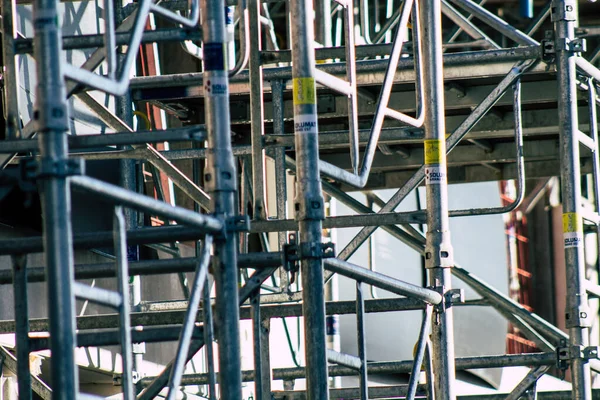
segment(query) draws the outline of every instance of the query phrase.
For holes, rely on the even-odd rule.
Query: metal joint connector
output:
[[[34,110],[33,117],[33,122],[37,132],[47,132],[52,131],[65,132],[70,130],[67,103],[63,100],[53,99],[44,103],[40,102]],[[60,93],[59,89],[55,88],[54,91]]]
[[[574,0],[570,0],[562,1],[554,0],[552,4],[551,11],[551,18],[552,22],[559,21],[576,21],[577,17],[576,9],[576,5]]]
[[[568,369],[569,361],[574,359],[578,359],[589,360],[598,358],[598,346],[588,346],[576,345],[566,346],[562,346],[557,348],[557,367],[562,370]]]
[[[592,326],[592,320],[588,309],[584,307],[580,307],[569,310],[565,313],[566,325],[567,328],[580,327],[588,327],[588,328]]]
[[[210,192],[215,191],[233,191],[237,190],[236,168],[233,164],[224,160],[228,160],[229,154],[226,150],[218,149],[208,149],[207,153],[211,152],[213,157],[220,162],[216,168],[215,165],[207,165],[204,171],[204,182],[206,190]]]
[[[325,215],[324,204],[322,196],[319,196],[304,198],[297,199],[295,203],[295,218],[297,221],[304,220],[325,220]]]
[[[587,360],[596,359],[600,358],[599,357],[599,350],[598,346],[589,346],[583,349],[583,358]]]
[[[83,159],[69,159],[59,160],[43,159],[39,160],[31,158],[22,160],[19,166],[21,179],[28,182],[32,182],[38,179],[44,179],[56,177],[65,177],[85,174],[85,163]]]
[[[122,374],[113,374],[113,379],[112,377],[113,382],[113,386],[122,386],[123,382],[122,378]],[[132,382],[130,382],[134,385],[136,384],[141,380],[142,376],[139,372],[135,371],[132,371]]]
[[[465,302],[465,294],[463,289],[452,289],[447,291],[447,292],[443,294],[444,299],[443,303],[447,304],[446,305],[446,308],[450,307],[455,304],[461,304]]]
[[[560,38],[556,40],[555,51],[565,51],[573,53],[581,53],[586,51],[586,39],[578,39]]]
[[[225,224],[225,228],[227,232],[248,232],[250,229],[250,220],[248,215],[238,215],[226,219]]]
[[[303,259],[313,258],[314,259],[331,258],[335,258],[335,244],[330,242],[329,243],[311,242],[306,242],[304,243],[300,243],[299,252],[300,258]]]
[[[140,381],[143,376],[140,372],[136,371],[132,371],[132,384],[135,385]]]
[[[438,304],[434,306],[436,313],[442,313],[455,304],[460,304],[465,302],[465,295],[463,289],[451,289],[446,291],[444,286],[439,286],[435,287],[430,287],[429,289],[436,291],[442,295],[443,300]]]
[[[288,236],[288,243],[283,245],[283,257],[282,264],[285,270],[291,274],[290,284],[295,281],[295,275],[299,270],[299,261],[303,259],[312,258],[322,259],[323,258],[335,258],[335,243],[305,243],[297,244],[297,235],[293,233]]]
[[[145,343],[133,343],[132,346],[132,353],[135,354],[145,354],[146,352],[146,347]]]
[[[438,268],[450,268],[454,266],[453,250],[448,237],[447,232],[427,232],[428,244],[425,249],[425,265],[427,269]]]
[[[555,46],[554,31],[545,31],[545,35],[544,39],[542,39],[540,44],[541,48],[541,57],[543,61],[547,64],[553,64],[555,61],[556,51]]]
[[[570,357],[570,353],[565,341],[561,339],[561,345],[556,348],[557,363],[556,365],[558,370],[562,371],[562,375],[564,376],[564,372],[568,369]]]
[[[288,237],[288,243],[283,245],[282,249],[283,253],[283,258],[282,263],[283,267],[290,275],[290,284],[295,282],[295,277],[299,270],[299,249],[297,243],[297,237],[295,233],[291,233]]]

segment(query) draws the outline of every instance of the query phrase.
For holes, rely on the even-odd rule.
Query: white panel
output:
[[[456,261],[463,267],[493,285],[503,293],[507,293],[508,284],[503,220],[501,216],[451,218],[451,232]],[[421,311],[367,314],[366,321],[367,352],[369,360],[382,361],[412,359],[414,345],[417,339],[421,316]],[[456,353],[458,357],[476,355],[504,354],[507,328],[507,323],[499,314],[490,308],[478,307],[455,307],[455,317]],[[421,284],[421,261],[418,254],[379,228],[375,234],[375,266],[378,271],[414,284]],[[449,187],[450,209],[462,208],[499,206],[500,202],[497,183],[478,183],[474,184],[454,185]],[[353,316],[340,316],[341,343],[343,352],[357,355],[355,320]],[[340,300],[355,299],[355,282],[345,278],[339,278]],[[338,229],[336,246],[339,253],[360,229]],[[367,246],[365,243],[352,257],[349,261],[367,268]],[[499,384],[501,376],[500,370],[479,371],[478,375],[494,384]],[[399,206],[398,211],[416,210],[416,199],[413,193]],[[353,213],[337,201],[336,206],[339,215]],[[395,191],[386,190],[378,193],[383,199],[388,199]],[[466,289],[467,299],[478,298],[471,290]],[[394,297],[387,292],[376,291],[376,295],[382,297]],[[420,188],[421,200],[425,205],[424,189]],[[364,195],[357,193],[354,197],[364,202]],[[453,285],[464,288],[465,286],[454,280]]]

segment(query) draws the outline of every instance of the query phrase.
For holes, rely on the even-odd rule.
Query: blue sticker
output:
[[[130,263],[131,262],[139,261],[140,257],[139,256],[139,246],[128,246],[127,249],[127,259]]]
[[[203,52],[204,66],[205,71],[222,71],[226,70],[224,44],[222,43],[205,43],[203,48]]]
[[[232,25],[234,22],[234,11],[233,7],[229,6],[230,7],[225,7],[225,24],[228,25]]]
[[[326,331],[327,335],[331,336],[340,334],[339,333],[339,324],[338,317],[336,316],[327,316],[326,321]]]

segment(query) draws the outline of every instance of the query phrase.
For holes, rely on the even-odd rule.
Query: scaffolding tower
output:
[[[539,398],[590,400],[600,395],[592,389],[592,374],[600,371],[597,348],[589,344],[593,317],[587,295],[600,296],[600,285],[585,278],[584,232],[600,232],[600,167],[597,111],[600,49],[585,51],[600,33],[600,27],[579,27],[580,10],[592,3],[574,0],[520,1],[530,24],[519,29],[500,18],[497,4],[469,0],[337,1],[281,0],[221,0],[101,2],[104,23],[96,34],[62,35],[58,0],[2,1],[3,98],[6,134],[0,145],[4,172],[18,167],[19,175],[3,173],[2,185],[40,191],[44,236],[0,240],[0,254],[12,256],[13,271],[0,271],[0,282],[14,288],[15,321],[0,321],[0,331],[16,335],[15,355],[1,346],[3,364],[18,375],[19,398],[85,399],[96,397],[79,392],[75,347],[121,345],[122,374],[118,377],[124,399],[176,398],[180,386],[207,385],[209,399],[241,400],[242,382],[255,382],[255,399],[404,398],[455,399],[455,370],[523,365],[532,369],[509,395],[476,397],[517,399],[535,393],[536,381],[552,367],[570,371],[573,391],[546,393]],[[449,219],[507,213],[519,208],[526,194],[525,179],[560,175],[566,280],[566,333],[460,267],[452,247]],[[540,350],[534,353],[454,357],[453,307],[483,306],[494,308]],[[414,359],[380,363],[367,361],[364,316],[366,312],[424,310]],[[423,256],[429,280],[427,286],[417,286],[347,261],[377,229],[382,229]],[[456,181],[516,180],[517,199],[503,207],[448,210],[448,184]],[[270,365],[269,320],[286,316],[303,316],[305,351],[304,368],[273,369]],[[145,44],[180,42],[202,62],[198,72],[130,77]],[[186,301],[170,313],[140,309],[140,280],[158,274],[196,272],[186,285]],[[114,207],[113,230],[73,234],[70,191],[90,193]],[[177,115],[174,98],[194,109],[194,122],[183,127],[133,131],[133,101],[148,101]],[[358,357],[327,349],[326,315],[353,314],[357,317]],[[70,135],[69,98],[76,95],[115,134]],[[177,340],[174,358],[157,376],[138,377],[144,356],[136,345]],[[19,59],[35,59],[35,107],[32,119],[25,123],[19,105]],[[159,260],[138,260],[135,247],[194,240],[196,256]],[[326,302],[325,287],[335,273],[356,280],[356,302]],[[120,186],[87,176],[84,160],[120,159]],[[29,321],[28,283],[47,281],[48,319]],[[239,319],[252,320],[254,371],[241,371]],[[30,352],[51,349],[52,381],[47,385],[30,372]],[[75,266],[74,249],[111,248],[115,262]],[[323,240],[323,229],[361,227],[359,233],[341,250]],[[388,202],[376,198],[377,212],[347,194],[351,191],[380,189],[397,189]],[[368,387],[371,373],[411,373],[408,385]],[[426,188],[426,210],[395,212],[400,203],[423,183]],[[81,299],[115,309],[115,314],[77,317],[74,300]],[[23,37],[16,26],[19,7],[31,7],[33,37]],[[185,365],[205,346],[208,360],[205,372],[185,375]],[[160,182],[169,182],[192,201],[185,207],[168,200]],[[582,208],[582,174],[591,175],[595,208]],[[354,216],[327,215],[326,199],[332,197],[354,210]],[[536,101],[555,104],[555,124],[534,116]],[[330,389],[330,376],[359,376],[360,387]],[[292,381],[306,378],[306,390],[272,391],[272,380]],[[95,48],[82,66],[64,59],[65,50]],[[133,160],[143,160],[154,177],[152,192],[145,196],[141,171]],[[451,287],[451,275],[468,284],[481,298],[466,302],[462,291]],[[295,175],[294,219],[287,219],[288,170]],[[394,293],[397,298],[365,300],[365,284]],[[81,279],[116,277],[116,291],[90,286]],[[276,192],[276,219],[267,214],[266,187]],[[115,104],[109,108],[89,94],[93,89],[114,96]],[[28,254],[44,252],[45,268],[27,267]],[[501,109],[508,115],[493,129],[484,117]],[[193,148],[175,151],[152,143],[194,143]],[[142,226],[140,214],[168,221],[162,226]],[[173,160],[193,160],[192,176],[174,166]],[[168,28],[154,28],[147,22],[150,15],[160,16]],[[250,234],[260,239],[262,251],[248,252]],[[266,159],[274,160],[274,185],[266,177]],[[290,280],[298,275],[301,287],[290,293]],[[449,103],[444,95],[449,90],[459,94]],[[265,293],[266,280],[272,280],[274,293]],[[283,17],[271,18],[274,3]],[[458,154],[454,161],[446,156],[455,149]],[[425,223],[426,235],[414,227]],[[463,81],[475,82],[472,93]],[[530,153],[524,136],[532,137]],[[423,367],[427,381],[418,382]],[[214,279],[214,299],[208,283]]]

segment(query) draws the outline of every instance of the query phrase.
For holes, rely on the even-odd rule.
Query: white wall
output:
[[[503,220],[501,216],[451,218],[451,236],[456,262],[485,281],[492,284],[503,293],[507,294],[508,280]],[[384,361],[412,359],[414,345],[417,339],[421,320],[421,311],[405,311],[392,313],[366,314],[367,355],[369,360]],[[455,319],[456,353],[458,357],[478,355],[504,354],[507,328],[507,323],[499,314],[489,307],[455,307]],[[414,284],[421,285],[421,262],[418,254],[380,228],[375,234],[376,266],[377,271]],[[499,206],[500,202],[497,182],[472,184],[450,185],[449,190],[450,209]],[[355,316],[340,316],[341,345],[343,352],[357,355]],[[355,282],[340,276],[340,300],[355,300]],[[338,253],[360,229],[337,229],[336,246]],[[349,262],[368,267],[366,243],[351,258]],[[492,383],[499,384],[501,370],[478,371],[478,375]],[[397,211],[407,211],[416,210],[416,200],[413,193],[398,207]],[[476,294],[455,278],[452,286],[465,289],[467,299],[479,298]],[[339,202],[336,205],[338,215],[353,213]],[[386,200],[395,192],[390,189],[377,193]],[[379,290],[375,294],[381,297],[394,297],[395,295]],[[425,206],[425,190],[421,188],[421,202]],[[358,193],[354,197],[364,202],[364,196]]]

